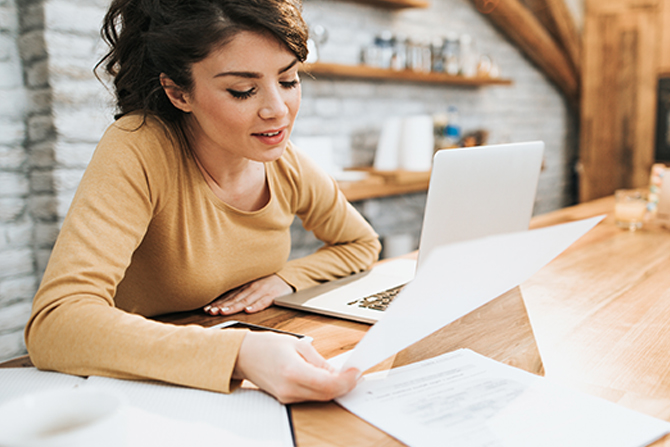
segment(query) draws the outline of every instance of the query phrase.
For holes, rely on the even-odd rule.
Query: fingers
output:
[[[303,340],[298,342],[297,349],[298,353],[304,358],[304,360],[316,367],[321,368],[334,373],[335,369],[318,353],[311,343]]]
[[[212,315],[216,315],[219,314],[224,315],[227,310],[228,312],[229,306],[228,301],[232,300],[241,290],[241,288],[238,288],[225,293],[208,305],[203,308],[204,311]]]
[[[357,369],[351,368],[343,372],[337,372],[316,350],[311,344],[305,341],[297,341],[296,346],[296,351],[304,360],[295,364],[296,368],[290,370],[288,380],[297,385],[293,395],[279,397],[294,402],[309,400],[316,401],[328,401],[347,393],[355,387],[360,374]]]
[[[238,355],[234,374],[236,378],[247,379],[274,396],[282,403],[291,403],[303,401],[327,401],[345,394],[356,386],[359,371],[352,369],[342,372],[335,372],[309,343],[289,336],[270,333],[257,333],[251,332],[246,334]]]
[[[300,371],[295,371],[297,374],[290,379],[296,385],[290,394],[277,396],[278,399],[284,403],[292,403],[304,401],[329,401],[343,395],[347,394],[356,386],[359,374],[359,370],[352,368],[340,373],[334,372],[308,364],[304,364],[305,368]]]
[[[293,291],[289,285],[276,275],[271,275],[246,284],[239,288],[225,294],[204,308],[204,311],[212,315],[228,315],[243,311],[250,313],[258,312],[270,306],[276,297]]]

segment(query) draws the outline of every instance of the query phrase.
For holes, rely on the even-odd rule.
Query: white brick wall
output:
[[[30,303],[74,191],[100,135],[113,118],[109,95],[94,77],[91,70],[104,50],[97,33],[108,0],[0,0],[0,361],[23,353],[22,330],[29,313]],[[546,169],[541,176],[536,212],[548,211],[571,203],[573,183],[571,166],[576,153],[575,116],[566,106],[560,94],[526,58],[474,10],[470,0],[433,0],[429,10],[407,10],[396,12],[340,0],[303,0],[306,20],[326,26],[331,36],[321,51],[322,60],[356,64],[361,46],[368,44],[374,35],[385,28],[410,35],[443,36],[449,30],[473,35],[481,52],[491,54],[501,67],[502,75],[515,81],[511,87],[462,88],[406,83],[303,79],[303,103],[295,129],[295,136],[318,135],[333,137],[337,164],[348,166],[370,163],[381,126],[386,117],[405,114],[443,112],[449,104],[458,106],[464,130],[488,129],[491,143],[537,139],[547,142]],[[409,233],[417,243],[426,194],[416,194],[356,203],[382,236]],[[294,256],[307,253],[320,243],[294,225]],[[569,0],[569,6],[578,13],[583,9],[582,0]]]
[[[19,33],[17,6],[14,0],[0,0],[0,360],[21,354],[24,350],[22,330],[27,320],[32,296],[35,292],[36,276],[32,246],[33,222],[29,215],[26,200],[30,193],[29,166],[27,153],[24,144],[26,129],[25,120],[28,108],[28,101],[24,85],[18,41]]]

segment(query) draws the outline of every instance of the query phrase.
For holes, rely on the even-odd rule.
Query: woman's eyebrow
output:
[[[280,69],[278,73],[281,74],[289,70],[298,63],[298,59],[296,58],[288,65],[282,69]]]
[[[258,72],[236,71],[230,71],[224,72],[219,73],[214,76],[215,78],[219,77],[228,76],[241,77],[243,78],[258,79],[263,77],[263,74]],[[298,63],[298,59],[296,58],[289,64],[285,67],[281,68],[278,72],[279,75],[286,72],[296,65]]]

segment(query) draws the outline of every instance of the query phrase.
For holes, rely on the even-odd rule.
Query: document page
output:
[[[150,415],[158,421],[173,420],[182,425],[189,423],[197,425],[205,425],[231,433],[235,437],[227,439],[217,438],[222,445],[245,445],[276,447],[289,447],[294,445],[287,408],[269,395],[261,391],[252,389],[239,389],[230,394],[225,394],[183,387],[157,382],[146,382],[114,379],[95,376],[90,376],[87,381],[87,386],[119,393],[127,399],[130,406]],[[240,440],[245,440],[245,444],[240,444]]]
[[[645,446],[670,432],[670,423],[622,407],[605,400],[570,390],[543,378],[495,361],[469,350],[459,350],[435,358],[387,371],[366,375],[353,391],[337,400],[343,407],[404,443],[413,447],[447,446],[454,447],[566,447],[591,447],[595,446],[622,447]]]
[[[361,371],[365,371],[400,351],[506,292],[529,278],[602,220],[604,216],[592,218],[535,230],[494,236],[458,243],[444,245],[434,249],[419,269],[414,279],[403,289],[386,310],[383,317],[372,327],[352,351],[342,368],[356,367]]]

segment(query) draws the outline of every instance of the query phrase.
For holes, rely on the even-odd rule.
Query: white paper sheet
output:
[[[131,406],[163,418],[173,419],[185,424],[203,424],[234,434],[236,439],[246,439],[250,445],[264,445],[276,447],[294,446],[286,407],[269,395],[261,391],[249,389],[239,389],[230,394],[225,394],[171,385],[157,382],[146,382],[123,380],[92,376],[87,381],[87,385],[124,395]]]
[[[343,407],[408,445],[415,447],[449,446],[454,447],[537,447],[590,447],[594,446],[625,447],[645,446],[670,432],[670,423],[625,408],[602,399],[566,389],[543,378],[492,360],[468,350],[459,350],[435,358],[380,373],[368,374],[353,391],[337,400]]]
[[[88,378],[65,374],[41,371],[34,368],[0,368],[0,404],[24,395],[60,388],[93,387],[119,395],[127,404],[128,441],[126,447],[154,445],[168,446],[182,446],[187,445],[212,446],[229,445],[255,447],[290,447],[294,445],[287,408],[269,395],[261,391],[249,389],[239,389],[230,394],[224,394],[154,382],[145,382],[121,380],[92,376]]]
[[[215,427],[209,424],[199,422],[179,420],[162,416],[130,406],[124,409],[127,423],[127,447],[145,447],[149,446],[174,447],[194,446],[201,447],[219,447],[224,446],[247,447],[272,447],[279,445],[277,440],[258,440],[245,436],[241,436],[228,430]]]
[[[535,230],[501,235],[442,246],[434,249],[419,269],[413,281],[408,284],[387,309],[382,319],[374,324],[354,349],[342,368],[354,367],[364,371],[520,284],[548,263],[602,220],[604,216],[592,218]]]
[[[60,388],[73,388],[77,386],[81,386],[85,384],[87,378],[72,375],[53,372],[41,371],[36,368],[22,368],[0,368],[0,403],[28,394]]]

